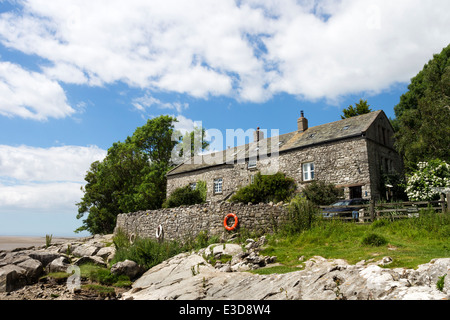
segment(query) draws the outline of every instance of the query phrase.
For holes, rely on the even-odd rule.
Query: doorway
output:
[[[361,198],[362,198],[362,186],[355,186],[353,187],[349,187],[349,195],[350,199]]]

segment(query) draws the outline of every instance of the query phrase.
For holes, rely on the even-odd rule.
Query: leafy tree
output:
[[[171,167],[171,152],[177,142],[172,140],[173,124],[177,119],[167,116],[162,116],[149,120],[144,126],[137,128],[133,135],[122,142],[115,143],[110,147],[104,160],[94,162],[85,177],[86,185],[81,189],[85,192],[81,202],[77,203],[78,209],[77,219],[80,219],[88,214],[87,218],[83,222],[83,226],[77,229],[77,232],[86,230],[92,233],[111,233],[115,227],[117,214],[121,213],[160,208],[166,196],[166,173]]]
[[[342,110],[344,115],[341,115],[341,118],[344,119],[360,115],[365,114],[372,112],[373,111],[369,108],[370,106],[366,100],[359,99],[361,100],[357,103],[355,103],[355,107],[354,108],[351,104],[347,109]]]
[[[180,160],[182,161],[201,153],[203,150],[207,150],[208,146],[209,146],[209,142],[207,142],[205,137],[206,133],[205,128],[202,128],[195,126],[192,132],[186,132],[183,136],[180,131],[176,131],[175,134],[176,137],[179,137],[178,142],[174,150],[181,159]],[[190,150],[190,154],[186,154],[185,150]]]
[[[393,125],[396,130],[395,136],[397,149],[403,156],[406,170],[410,172],[417,168],[417,163],[437,158],[450,162],[450,124],[450,44],[439,54],[435,55],[411,81],[407,92],[401,96],[399,104],[394,108],[396,117],[393,121]]]
[[[284,173],[279,172],[273,175],[262,175],[258,172],[256,175],[253,183],[239,189],[230,199],[230,201],[235,202],[247,203],[249,202],[256,203],[273,201],[274,202],[286,201],[291,198],[296,188],[295,181],[291,178],[287,177]]]

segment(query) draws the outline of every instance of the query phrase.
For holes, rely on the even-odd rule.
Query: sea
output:
[[[9,251],[18,248],[27,248],[33,246],[41,246],[46,244],[46,240],[45,236],[0,236],[0,251],[5,250]],[[77,239],[74,237],[53,237],[50,243],[55,243],[62,242],[73,239]]]

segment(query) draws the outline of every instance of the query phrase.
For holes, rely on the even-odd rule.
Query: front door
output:
[[[350,199],[361,198],[362,198],[362,188],[361,186],[357,186],[355,187],[350,187],[349,189],[349,193]]]

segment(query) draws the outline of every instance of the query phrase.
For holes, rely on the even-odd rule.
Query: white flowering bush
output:
[[[427,162],[422,162],[418,163],[418,169],[413,174],[408,177],[407,182],[406,191],[408,198],[412,201],[422,201],[439,199],[439,191],[435,188],[441,187],[450,188],[450,165],[441,160],[434,160]]]

